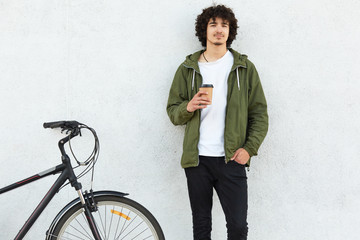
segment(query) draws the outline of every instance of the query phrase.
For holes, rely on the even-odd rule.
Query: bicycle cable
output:
[[[91,185],[90,189],[92,189],[94,177],[94,171],[95,167],[94,167],[97,161],[99,154],[100,149],[99,140],[95,130],[92,128],[84,124],[82,124],[77,128],[79,129],[72,129],[71,133],[69,135],[69,146],[71,153],[78,165],[72,168],[75,169],[81,166],[86,166],[86,168],[80,173],[76,176],[78,180],[79,179],[84,176],[90,171],[92,171],[91,181]],[[86,129],[90,131],[93,134],[95,143],[94,146],[93,150],[89,157],[83,162],[80,162],[75,155],[75,154],[72,148],[70,138],[71,140],[71,134],[73,134],[73,131],[78,131],[77,135],[78,133],[81,137],[81,129]],[[69,183],[70,182],[66,182],[59,190],[59,191],[64,187],[68,185]]]

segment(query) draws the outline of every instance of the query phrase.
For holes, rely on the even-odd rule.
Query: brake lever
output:
[[[80,138],[82,136],[81,131],[81,129],[79,128],[70,128],[72,129],[68,129],[67,133],[69,133],[70,131],[71,135],[73,135],[75,136],[80,135]]]
[[[71,133],[75,130],[74,129],[68,128],[64,128],[66,127],[62,128],[61,133],[64,133],[64,131],[66,135],[70,135],[68,134]]]
[[[80,134],[78,135],[82,136],[81,129],[80,127],[74,127],[68,126],[64,126],[63,128],[62,126],[61,133],[64,133],[64,131],[66,135],[76,135]]]

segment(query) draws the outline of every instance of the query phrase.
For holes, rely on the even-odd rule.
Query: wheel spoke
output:
[[[106,233],[107,225],[106,227],[107,220],[107,216],[106,218],[107,212],[107,207],[105,204],[105,210],[104,211],[105,215],[104,220],[105,218],[104,222],[105,221],[104,225],[105,224],[104,230],[105,240],[108,240]]]
[[[104,226],[102,218],[100,212],[100,210],[97,211],[100,219],[100,221],[102,228],[104,234],[101,233],[103,239],[106,239],[106,229],[105,231]]]
[[[88,239],[92,239],[90,234],[88,232],[78,220],[79,219],[75,218],[76,221],[79,225],[84,231],[87,235]],[[80,232],[77,228],[76,230]],[[81,234],[85,235],[82,233],[81,233]],[[71,224],[70,226],[72,226]]]
[[[71,233],[67,232],[64,232],[67,234],[71,236],[76,238],[77,239],[85,240],[85,239],[77,236]],[[62,236],[61,238],[63,238]],[[72,237],[71,239],[73,239]]]
[[[127,227],[124,229],[125,225],[126,225],[126,221],[124,221],[124,223],[120,232],[119,236],[115,238],[117,239],[115,240],[118,240],[121,235],[126,229]],[[126,215],[129,216],[130,214],[130,210],[129,213]]]
[[[111,214],[111,216],[109,226],[108,236],[110,237],[110,233],[113,219],[114,214]],[[116,209],[115,208],[115,206],[112,206],[112,210]]]
[[[122,217],[118,218],[117,228],[116,229],[114,237],[114,239],[116,235],[117,236],[118,229],[122,218],[120,218]],[[121,213],[123,210],[123,206],[121,209]]]
[[[152,235],[149,236],[143,239],[144,240],[148,239],[154,236]]]
[[[123,239],[130,234],[144,222],[141,222],[136,226],[124,236],[121,240]],[[146,230],[145,228],[144,232]],[[139,235],[142,233],[138,234]]]
[[[137,238],[139,236],[148,229],[144,229],[143,231],[138,234],[133,238],[130,240],[133,240]],[[150,237],[151,237],[151,236],[150,235]]]

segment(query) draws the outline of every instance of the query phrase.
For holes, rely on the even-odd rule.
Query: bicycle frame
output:
[[[4,193],[38,180],[47,176],[56,174],[61,173],[60,175],[50,189],[46,194],[30,216],[14,239],[17,240],[23,239],[26,234],[52,199],[59,190],[64,183],[68,180],[71,184],[71,186],[75,188],[79,195],[80,200],[85,210],[85,214],[89,223],[92,232],[96,240],[101,240],[99,233],[96,227],[90,210],[83,196],[81,189],[81,184],[77,181],[77,177],[76,177],[71,165],[70,159],[65,152],[64,148],[64,144],[77,135],[69,135],[59,141],[59,148],[62,154],[62,164],[59,165],[15,183],[0,189],[0,194]]]
[[[38,180],[44,177],[62,172],[61,174],[41,201],[28,219],[23,226],[19,232],[15,239],[22,239],[26,234],[40,215],[54,196],[60,188],[66,181],[68,178],[69,173],[64,164],[52,168],[43,172],[8,186],[0,189],[0,195],[6,192],[27,184]]]

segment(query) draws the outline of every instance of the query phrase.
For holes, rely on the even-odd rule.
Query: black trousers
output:
[[[226,218],[227,236],[227,240],[246,240],[248,231],[247,222],[247,211],[248,207],[247,200],[247,180],[245,166],[232,161],[226,164],[224,157],[211,157],[199,156],[200,162],[198,167],[185,168],[185,171],[187,179],[188,189],[193,219],[193,232],[194,240],[211,240],[212,220],[211,213],[213,201],[213,187],[216,191]]]

